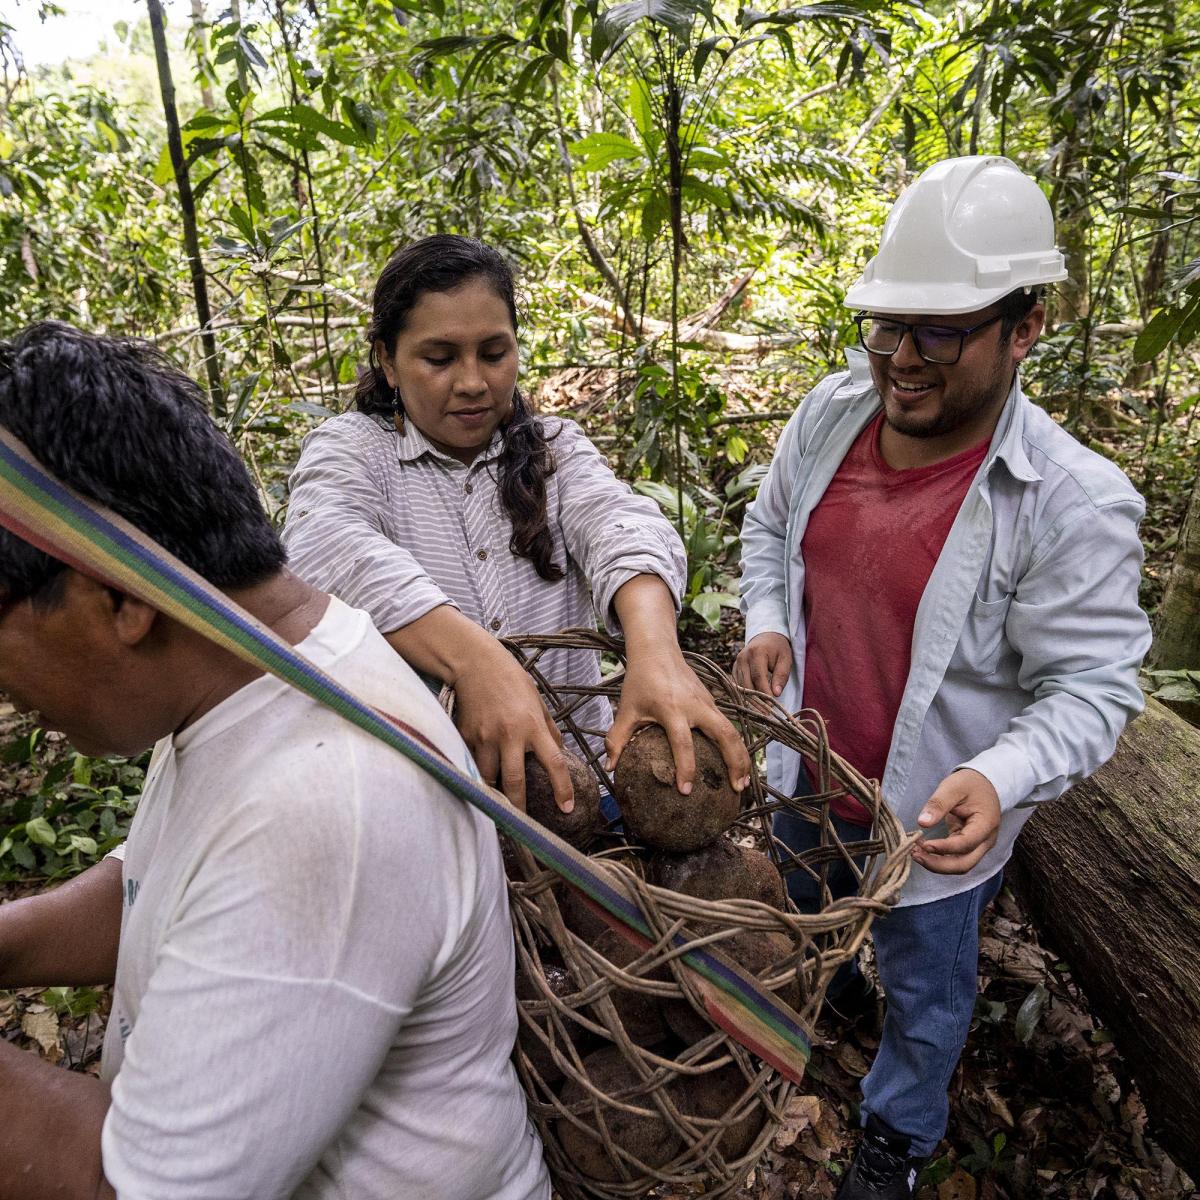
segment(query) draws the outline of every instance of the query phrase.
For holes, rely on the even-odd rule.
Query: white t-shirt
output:
[[[501,861],[493,825],[400,755],[278,680],[264,675],[157,748],[124,854],[125,898],[113,1006],[105,1041],[101,1075],[113,1084],[102,1140],[104,1172],[121,1200],[434,1200],[546,1200],[550,1184],[509,1055],[515,1038],[514,957]],[[430,694],[360,612],[331,599],[328,612],[298,649],[365,699],[416,727],[458,764],[473,771],[467,749]]]

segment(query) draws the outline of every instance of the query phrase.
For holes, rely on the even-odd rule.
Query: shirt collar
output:
[[[991,461],[988,469],[996,461],[1003,461],[1009,472],[1016,480],[1029,483],[1041,481],[1041,477],[1032,466],[1024,449],[1024,429],[1025,409],[1029,402],[1023,393],[1018,372],[1015,376],[992,443]]]
[[[396,435],[397,459],[401,462],[414,462],[427,455],[452,467],[464,465],[459,461],[433,445],[411,420],[404,421],[405,433]],[[503,448],[503,433],[497,428],[484,452],[476,458],[469,469],[473,469],[498,457]]]
[[[871,374],[868,356],[865,350],[850,345],[845,351],[845,357],[849,370],[851,382],[856,388],[874,388],[874,382]]]
[[[1016,374],[991,443],[986,471],[990,472],[995,461],[1002,461],[1012,476],[1021,482],[1037,482],[1042,478],[1033,468],[1025,452],[1023,439],[1025,407],[1029,402],[1023,393],[1018,373]],[[874,403],[879,403],[874,387],[867,353],[856,347],[848,347],[845,352],[852,387],[856,390],[869,389]]]

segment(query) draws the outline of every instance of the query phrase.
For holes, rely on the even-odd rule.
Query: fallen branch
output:
[[[199,335],[202,331],[200,327],[190,326],[168,330],[153,336],[152,340],[156,345]],[[323,321],[319,318],[296,316],[281,316],[273,319],[273,323],[281,327],[306,328],[322,327]],[[214,330],[249,328],[258,325],[262,318],[236,318],[232,319],[219,319],[210,323],[206,328]],[[360,328],[364,325],[360,317],[331,317],[328,323],[330,328]]]
[[[691,337],[698,331],[713,328],[731,305],[745,290],[758,268],[754,266],[730,283],[722,294],[709,306],[697,313],[687,317],[681,324],[680,331],[682,337],[685,332]]]
[[[710,349],[733,353],[762,355],[774,350],[798,344],[805,340],[805,335],[799,333],[786,335],[760,336],[731,333],[708,329],[685,326],[680,329],[680,340],[697,342]],[[623,309],[609,300],[591,293],[580,291],[578,295],[588,307],[606,317],[616,329],[637,336],[632,322],[627,319]],[[671,323],[645,316],[641,322],[642,333],[657,337],[669,336]]]

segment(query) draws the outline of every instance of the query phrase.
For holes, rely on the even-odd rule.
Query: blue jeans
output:
[[[945,1134],[950,1112],[947,1091],[964,1046],[976,1002],[980,916],[1001,888],[1002,871],[971,889],[932,903],[895,908],[886,918],[877,919],[872,928],[878,971],[888,999],[882,1038],[871,1069],[862,1084],[862,1123],[872,1114],[898,1135],[909,1138],[911,1156],[930,1157]],[[796,853],[819,845],[819,827],[782,812],[775,817],[775,834]],[[789,874],[789,892],[799,907],[815,907],[817,887],[799,872]],[[829,886],[835,898],[856,888],[852,872],[841,863],[830,869]],[[845,841],[862,840],[868,831],[831,816],[839,836]],[[848,972],[834,983],[839,989],[853,976]]]
[[[785,810],[776,813],[773,819],[773,834],[798,855],[819,845],[820,827]],[[791,899],[801,912],[816,912],[822,907],[820,882],[801,869],[795,869],[786,875],[787,890]],[[857,892],[859,882],[845,861],[833,861],[828,864],[825,878],[832,900]],[[846,845],[869,838],[869,828],[855,825],[831,813],[829,820],[839,839]],[[835,973],[827,989],[827,998],[833,1000],[859,974],[857,964],[851,961]],[[806,795],[811,792],[803,769],[795,795]]]

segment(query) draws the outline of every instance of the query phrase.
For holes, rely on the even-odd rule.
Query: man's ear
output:
[[[1046,314],[1045,306],[1040,302],[1035,304],[1016,326],[1011,334],[1010,343],[1014,357],[1014,364],[1018,364],[1025,359],[1034,346],[1044,327]]]
[[[130,647],[137,645],[148,635],[158,616],[157,610],[144,602],[117,589],[109,587],[105,589],[109,602],[114,631],[119,641],[124,645]]]

